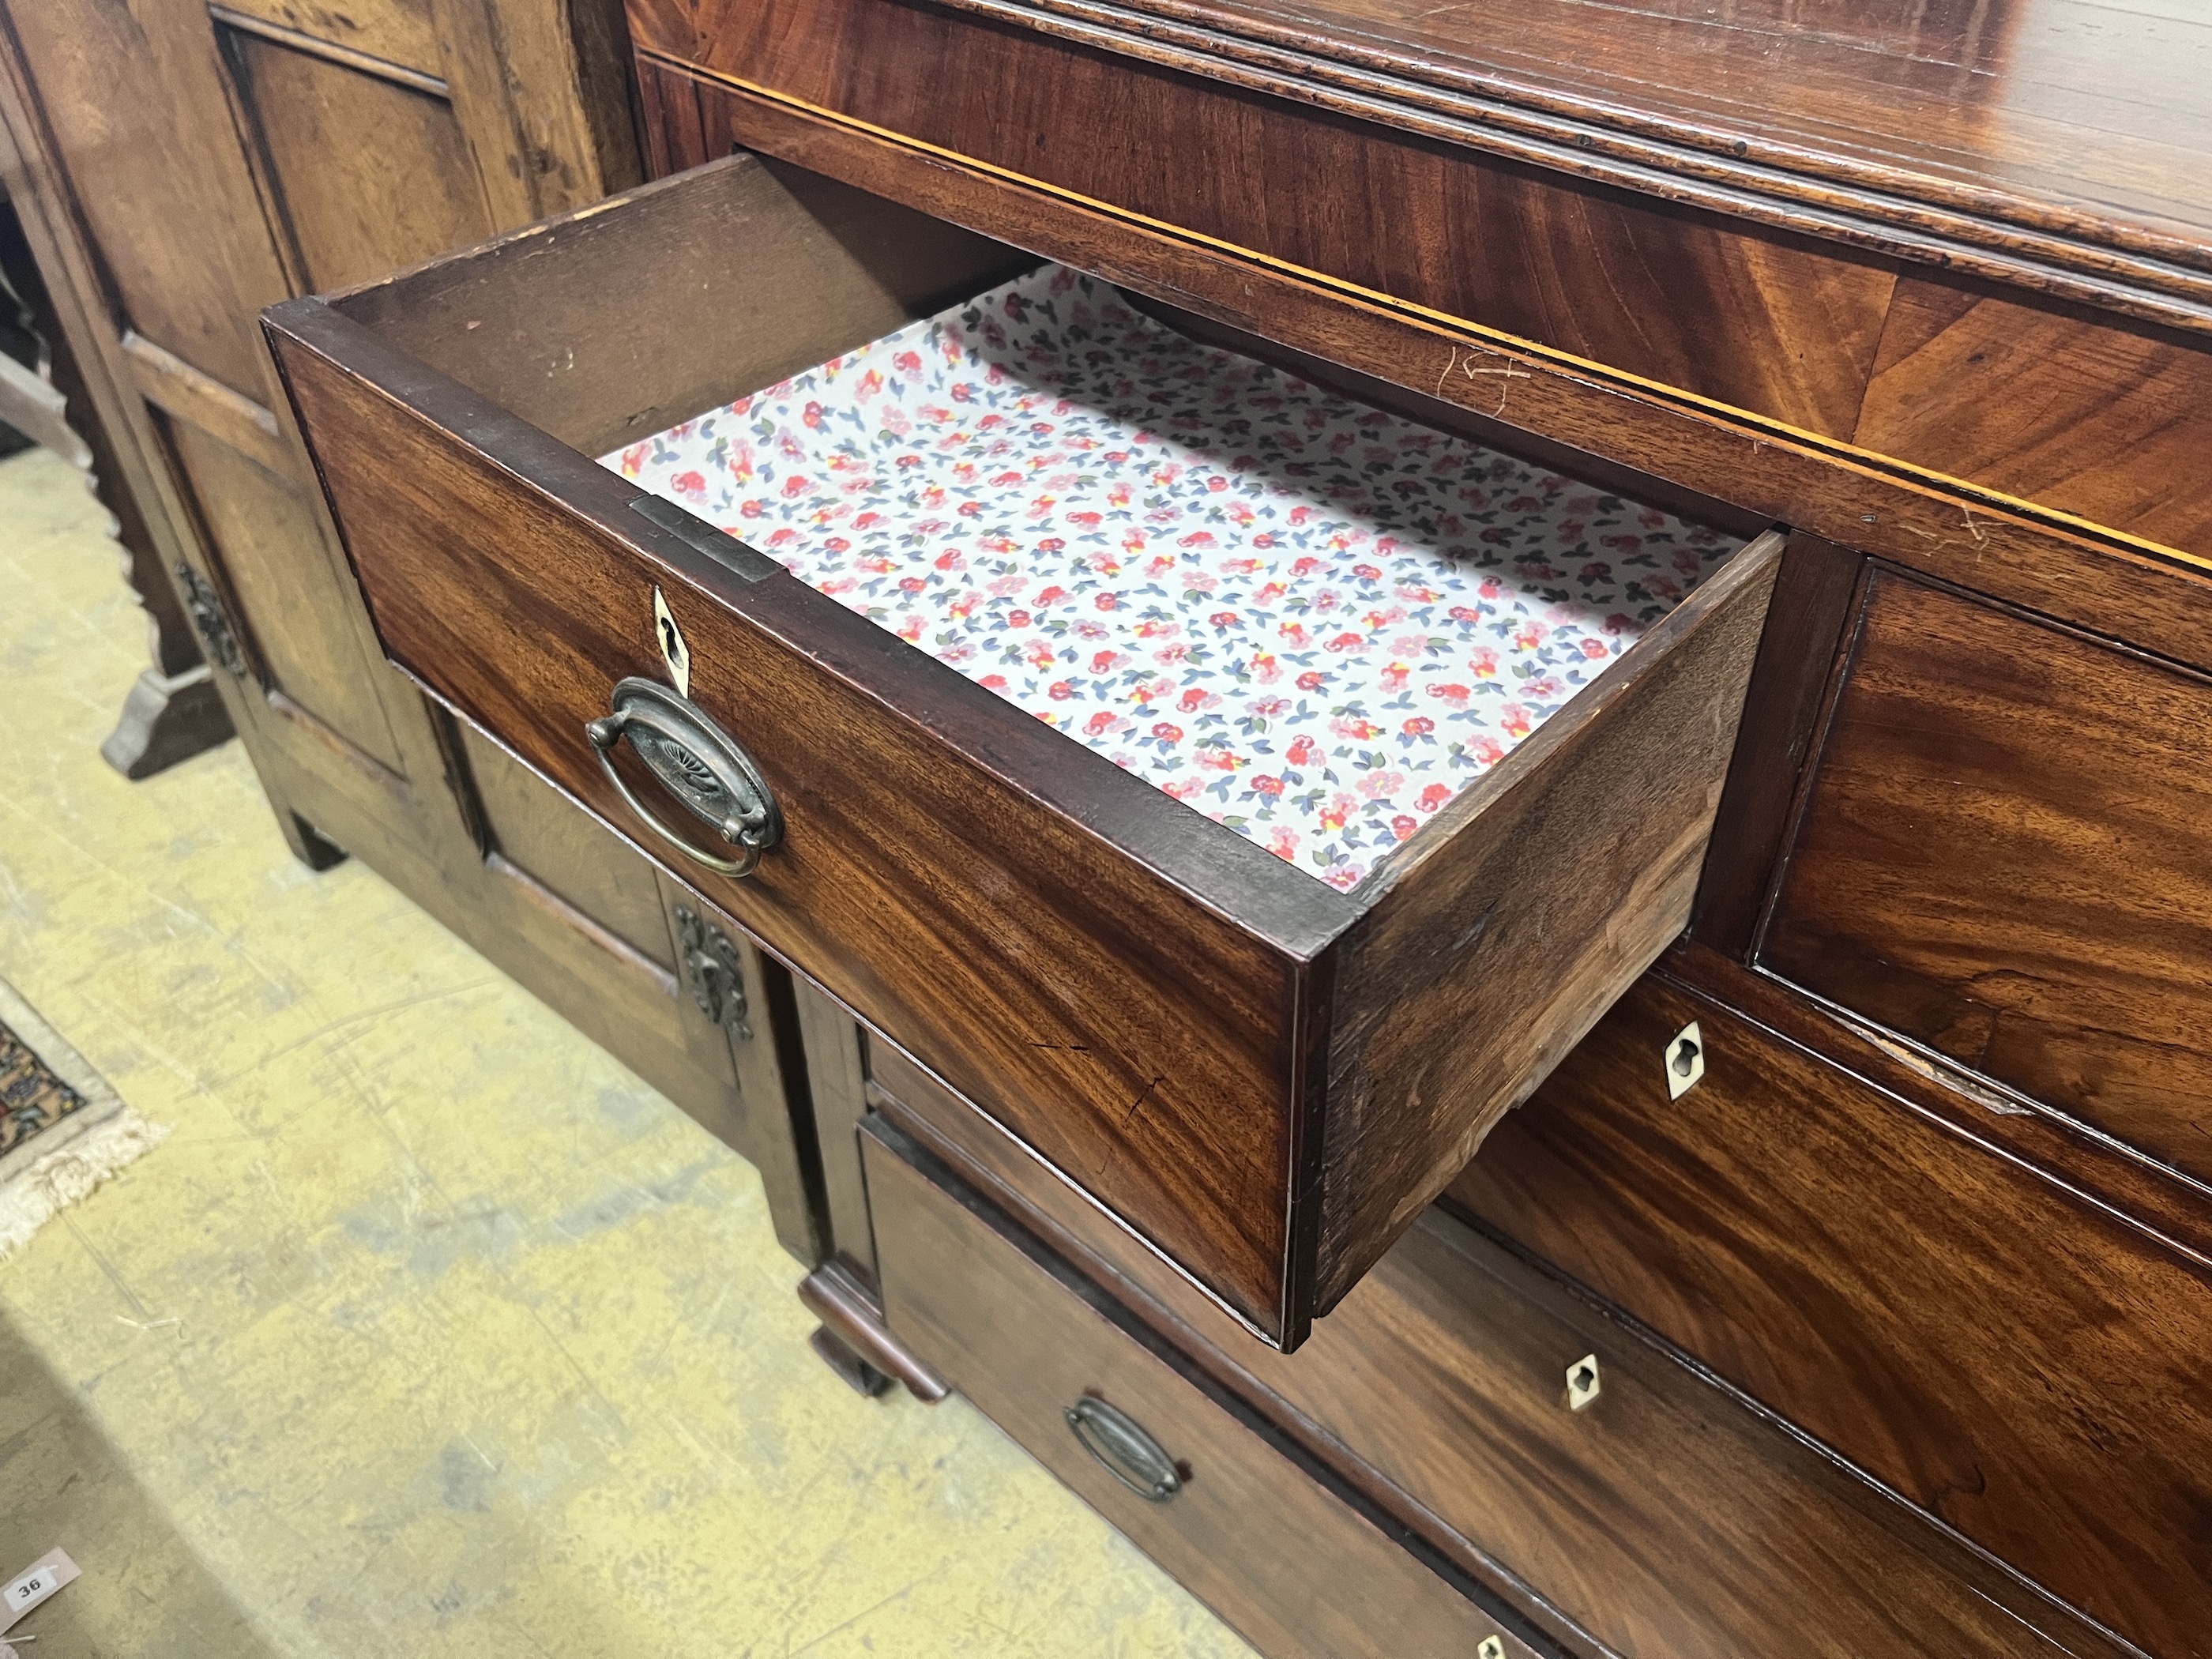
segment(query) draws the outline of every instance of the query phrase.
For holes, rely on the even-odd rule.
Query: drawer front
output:
[[[895,1334],[1116,1527],[1268,1656],[1456,1655],[1534,1659],[1535,1650],[1394,1536],[1325,1474],[1279,1443],[1247,1409],[1197,1376],[1103,1293],[969,1189],[907,1137],[876,1121],[861,1130],[866,1175],[882,1268],[885,1318]],[[1103,1407],[1137,1426],[1174,1469],[1179,1489],[1161,1502],[1132,1490],[1126,1480],[1154,1480],[1146,1447],[1110,1466],[1115,1419],[1083,1426],[1094,1454],[1066,1414]]]
[[[1850,672],[1838,699],[1758,958],[1770,970],[2195,1177],[2212,1182],[2206,1101],[2212,1097],[2212,684],[2202,676],[1895,575],[1873,579]]]
[[[878,1042],[870,1044],[871,1092],[879,1109],[1028,1221],[1276,1423],[1572,1649],[1699,1659],[1710,1655],[2009,1656],[2048,1651],[2114,1656],[2130,1650],[1752,1404],[1476,1229],[1433,1208],[1291,1357],[1260,1352],[1096,1208],[910,1060]],[[1580,1411],[1568,1406],[1568,1374],[1587,1356],[1598,1362],[1599,1396]]]
[[[1648,977],[1494,1137],[1453,1188],[1450,1198],[1548,1257],[1956,1529],[2152,1651],[2179,1656],[2212,1652],[2212,1418],[2200,1380],[2212,1346],[2212,1273],[2055,1179],[1972,1139],[1976,1106],[1959,1122],[1921,1112],[1671,983]],[[1704,1079],[1670,1103],[1661,1057],[1691,1021],[1700,1026]]]
[[[1349,893],[1329,887],[698,521],[641,514],[638,489],[566,446],[599,449],[856,348],[988,286],[1011,251],[848,188],[741,156],[345,298],[272,313],[272,338],[384,645],[396,662],[575,799],[659,857],[868,1022],[926,1060],[1070,1178],[1082,1183],[1264,1339],[1291,1348],[1686,921],[1780,553],[1774,534],[1734,553],[1614,658],[1593,628],[1571,666],[1528,675],[1559,707],[1421,827],[1410,815]],[[682,637],[690,700],[745,750],[781,809],[783,836],[746,878],[710,872],[667,848],[637,806],[708,836],[620,745],[611,780],[585,734],[624,678],[668,679],[657,606]],[[1651,589],[1680,590],[1638,537],[1605,556],[1650,564]],[[1437,723],[1375,708],[1418,741]],[[1374,609],[1395,652],[1405,614]]]
[[[1083,1172],[1164,1249],[1256,1322],[1280,1328],[1300,945],[1326,939],[1310,915],[1269,917],[1293,948],[1193,896],[1279,861],[1198,817],[703,526],[704,553],[632,511],[638,487],[372,337],[337,360],[279,336],[276,345],[382,641],[395,661],[567,793],[722,905],[775,951],[956,1075],[1062,1168]],[[816,220],[750,162],[663,187],[640,214],[587,217],[591,272],[573,276],[541,246],[526,250],[550,278],[513,303],[577,316],[577,376],[671,418],[704,393],[687,382],[624,384],[623,365],[656,348],[634,315],[600,341],[591,326],[617,278],[659,296],[670,345],[764,381],[885,331],[935,301],[933,283],[971,292],[1006,252],[965,238],[902,273],[886,243],[928,248],[931,222],[884,207],[860,226]],[[690,696],[750,753],[781,810],[784,836],[749,879],[728,879],[666,851],[616,793],[584,733],[626,676],[665,680],[653,609],[658,589],[689,647]],[[761,266],[695,256],[720,272],[697,304],[663,289],[698,285],[662,252],[671,240],[714,237],[776,252]],[[616,757],[640,800],[710,840],[623,750]],[[1341,915],[1340,896],[1285,867],[1295,904]],[[684,319],[744,314],[750,328],[702,340]],[[459,275],[447,311],[463,335],[480,299]],[[560,413],[526,385],[513,401],[556,426]],[[437,307],[393,305],[418,330]],[[1132,796],[1165,830],[1129,823]],[[498,363],[457,365],[489,382]],[[1160,880],[1146,854],[1187,878]],[[840,249],[845,233],[874,264]]]

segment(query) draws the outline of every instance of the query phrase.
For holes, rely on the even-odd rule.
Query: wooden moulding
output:
[[[692,649],[692,695],[750,749],[784,808],[787,840],[747,881],[681,871],[769,945],[983,1107],[1268,1340],[1291,1348],[1471,1156],[1481,1137],[1685,925],[1779,556],[1779,537],[1760,537],[1348,896],[1336,892],[1039,722],[725,537],[671,533],[630,510],[640,489],[567,446],[608,447],[860,343],[987,283],[1009,251],[827,180],[740,156],[331,301],[298,301],[270,313],[270,336],[386,648],[408,672],[626,836],[641,838],[581,735],[622,677],[662,673],[648,616],[652,588],[664,587]]]

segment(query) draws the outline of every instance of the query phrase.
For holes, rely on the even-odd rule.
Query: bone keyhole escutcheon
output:
[[[1678,1100],[1704,1077],[1705,1066],[1705,1052],[1699,1025],[1695,1021],[1683,1027],[1666,1045],[1664,1069],[1670,1100]]]
[[[1592,1352],[1567,1368],[1565,1402],[1571,1411],[1581,1412],[1595,1401],[1601,1392],[1601,1382],[1598,1361]]]

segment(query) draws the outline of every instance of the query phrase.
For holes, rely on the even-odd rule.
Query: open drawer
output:
[[[1774,575],[1779,538],[1747,546],[1328,395],[1169,331],[1103,285],[821,178],[741,155],[334,299],[292,301],[267,313],[271,340],[387,653],[433,693],[689,882],[1000,1122],[1258,1333],[1287,1349],[1357,1279],[1686,921]],[[745,532],[742,543],[619,473],[624,467]]]

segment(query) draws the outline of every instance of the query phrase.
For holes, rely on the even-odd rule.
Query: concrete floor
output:
[[[77,476],[41,451],[0,462],[0,679],[9,734],[0,789],[0,973],[171,1139],[0,1265],[0,1575],[60,1543],[85,1576],[23,1622],[27,1656],[371,1656],[1234,1655],[1242,1644],[963,1402],[860,1401],[808,1352],[794,1262],[775,1245],[754,1171],[356,862],[317,877],[292,861],[235,744],[134,786],[95,754],[143,659],[143,626]]]

